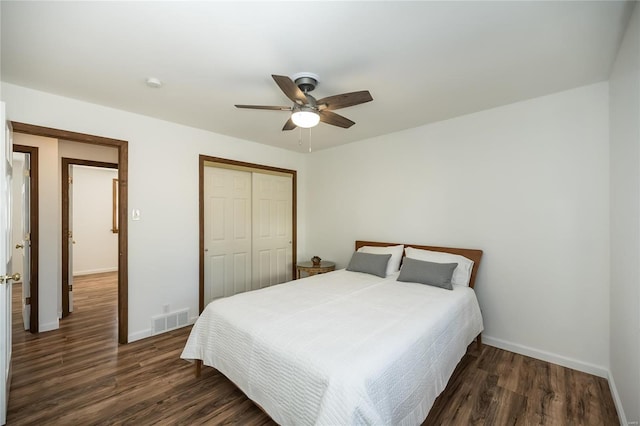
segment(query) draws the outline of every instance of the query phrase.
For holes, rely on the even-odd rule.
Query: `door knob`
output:
[[[0,283],[4,283],[9,281],[12,280],[14,281],[18,281],[22,278],[21,277],[20,273],[15,273],[12,275],[0,275]]]
[[[23,249],[24,247],[24,245],[22,244],[18,244],[14,247],[17,249]]]

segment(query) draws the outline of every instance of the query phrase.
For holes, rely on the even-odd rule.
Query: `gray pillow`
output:
[[[354,252],[350,262],[346,269],[347,271],[361,272],[370,274],[385,278],[386,274],[387,265],[392,254],[374,254],[358,252]]]
[[[457,263],[448,263],[444,264],[418,260],[409,258],[405,258],[399,275],[397,281],[418,283],[425,284],[442,288],[452,290],[451,278],[455,269],[458,265]]]

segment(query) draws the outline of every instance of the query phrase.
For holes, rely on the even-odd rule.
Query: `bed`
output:
[[[481,313],[473,288],[483,251],[476,250],[365,241],[356,241],[356,252],[347,268],[213,301],[205,308],[193,328],[180,357],[215,368],[227,377],[280,425],[325,425],[372,424],[415,425],[424,421],[435,399],[444,389],[452,373],[475,338],[480,346],[480,335],[483,329]],[[402,245],[401,259],[413,249],[412,259],[421,253],[445,253],[470,259],[466,285],[454,283],[451,290],[398,279],[414,260],[404,260],[402,270],[380,276],[352,270],[357,255],[379,260],[372,254],[355,255],[360,252],[376,253]]]

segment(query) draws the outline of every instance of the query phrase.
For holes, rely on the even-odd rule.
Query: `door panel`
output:
[[[22,305],[21,311],[25,331],[30,329],[30,311],[29,306],[25,301],[29,300],[30,294],[30,273],[29,252],[30,252],[28,231],[29,221],[29,193],[30,189],[29,184],[29,163],[30,155],[19,152],[13,152],[12,157],[12,209],[12,231],[13,243],[12,245],[13,255],[12,259],[13,269],[21,273]],[[14,286],[11,290],[15,290]]]
[[[209,167],[204,168],[204,240],[205,278],[204,287],[205,305],[215,298],[228,296],[249,290],[251,285],[251,174],[247,172]]]
[[[6,120],[4,102],[0,102],[0,119],[4,127],[0,137],[0,278],[0,303],[2,307],[0,311],[0,372],[2,376],[2,382],[0,386],[0,424],[5,424],[8,403],[11,378],[10,372],[12,349],[12,328],[11,324],[12,316],[12,280],[6,275],[13,274],[12,265],[13,241],[11,237],[12,179],[12,138],[10,125]]]
[[[14,209],[13,232],[14,236],[18,241],[14,244],[25,247],[13,252],[14,270],[23,272],[22,283],[22,313],[30,317],[24,319],[24,325],[29,327],[28,332],[38,333],[38,219],[38,148],[14,144],[13,171],[13,197]],[[22,258],[22,267],[16,266],[15,258]],[[23,191],[19,188],[16,182],[25,187]],[[16,154],[21,156],[16,164]],[[23,173],[17,173],[17,165]]]
[[[277,248],[276,251],[276,276],[275,278],[278,283],[282,283],[291,280],[291,267],[292,261],[290,255],[291,251],[287,248]]]
[[[292,264],[293,260],[292,245],[292,176],[285,176],[269,174],[253,173],[253,222],[254,226],[253,245],[253,266],[254,276],[252,282],[252,288],[257,289],[292,280]]]
[[[211,284],[205,286],[205,304],[217,298],[224,297],[225,293],[224,285],[213,285],[213,283],[224,283],[225,269],[225,255],[210,256],[206,256],[205,271],[206,282]]]
[[[24,170],[22,182],[22,201],[21,222],[22,226],[21,230],[22,244],[22,248],[21,252],[22,256],[22,314],[25,330],[30,330],[31,307],[29,302],[31,295],[31,246],[30,235],[31,231],[30,220],[30,203],[31,199],[30,192],[31,184],[30,179],[30,173],[31,167],[29,154],[24,154]]]
[[[233,285],[225,295],[230,295],[246,291],[250,289],[251,271],[250,253],[246,252],[233,254],[233,264],[234,268],[233,281]]]

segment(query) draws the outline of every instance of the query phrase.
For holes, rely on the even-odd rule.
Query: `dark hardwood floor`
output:
[[[178,357],[190,331],[188,327],[125,345],[117,345],[116,274],[99,274],[75,278],[74,286],[75,311],[62,322],[59,330],[33,335],[24,331],[19,311],[20,299],[19,288],[14,287],[13,372],[7,425],[99,425],[122,424],[148,425],[152,424],[181,425],[211,424],[274,425],[273,421],[220,373],[205,367],[200,378],[194,378],[193,366]],[[484,345],[481,351],[472,344],[443,393],[436,401],[424,425],[619,425],[607,380]]]

